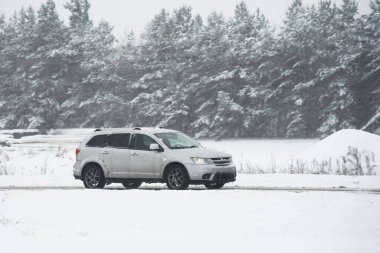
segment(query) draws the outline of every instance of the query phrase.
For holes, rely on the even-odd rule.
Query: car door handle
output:
[[[138,156],[138,154],[137,153],[133,153],[130,155],[134,156]]]
[[[103,151],[102,154],[108,154],[108,151]]]

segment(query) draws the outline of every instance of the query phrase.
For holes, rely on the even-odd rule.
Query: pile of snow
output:
[[[349,146],[357,148],[361,150],[365,150],[373,152],[378,153],[380,152],[380,136],[374,134],[359,130],[351,129],[345,129],[337,132],[327,137],[316,144],[309,148],[305,152],[301,153],[304,158],[311,157],[317,159],[326,159],[332,157],[339,157],[346,154]]]
[[[343,156],[347,156],[348,151],[353,148],[358,150],[361,159],[366,159],[366,156],[378,170],[377,174],[379,174],[380,160],[380,136],[360,130],[350,129],[343,129],[329,136],[302,152],[297,157],[298,159],[309,162],[316,161],[320,162],[323,161],[332,161],[332,165],[336,170],[337,162],[341,160]]]

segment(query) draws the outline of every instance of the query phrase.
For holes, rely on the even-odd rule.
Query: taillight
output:
[[[80,149],[78,148],[76,148],[75,152],[76,156],[80,153]]]

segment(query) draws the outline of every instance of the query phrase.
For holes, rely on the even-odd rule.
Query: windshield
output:
[[[171,132],[169,133],[159,133],[155,134],[156,136],[162,140],[162,141],[168,148],[173,149],[183,149],[200,147],[201,145],[197,142],[188,136],[182,133],[178,132]]]

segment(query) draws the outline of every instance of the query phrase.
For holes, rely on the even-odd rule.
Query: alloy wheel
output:
[[[184,168],[178,166],[170,169],[167,175],[167,184],[170,189],[174,189],[178,190],[185,189],[188,187],[189,183],[189,179],[187,174]]]
[[[85,173],[85,178],[86,183],[89,187],[90,188],[98,188],[100,184],[101,180],[101,175],[99,169],[95,168],[96,167],[92,167],[88,169],[87,169]]]

